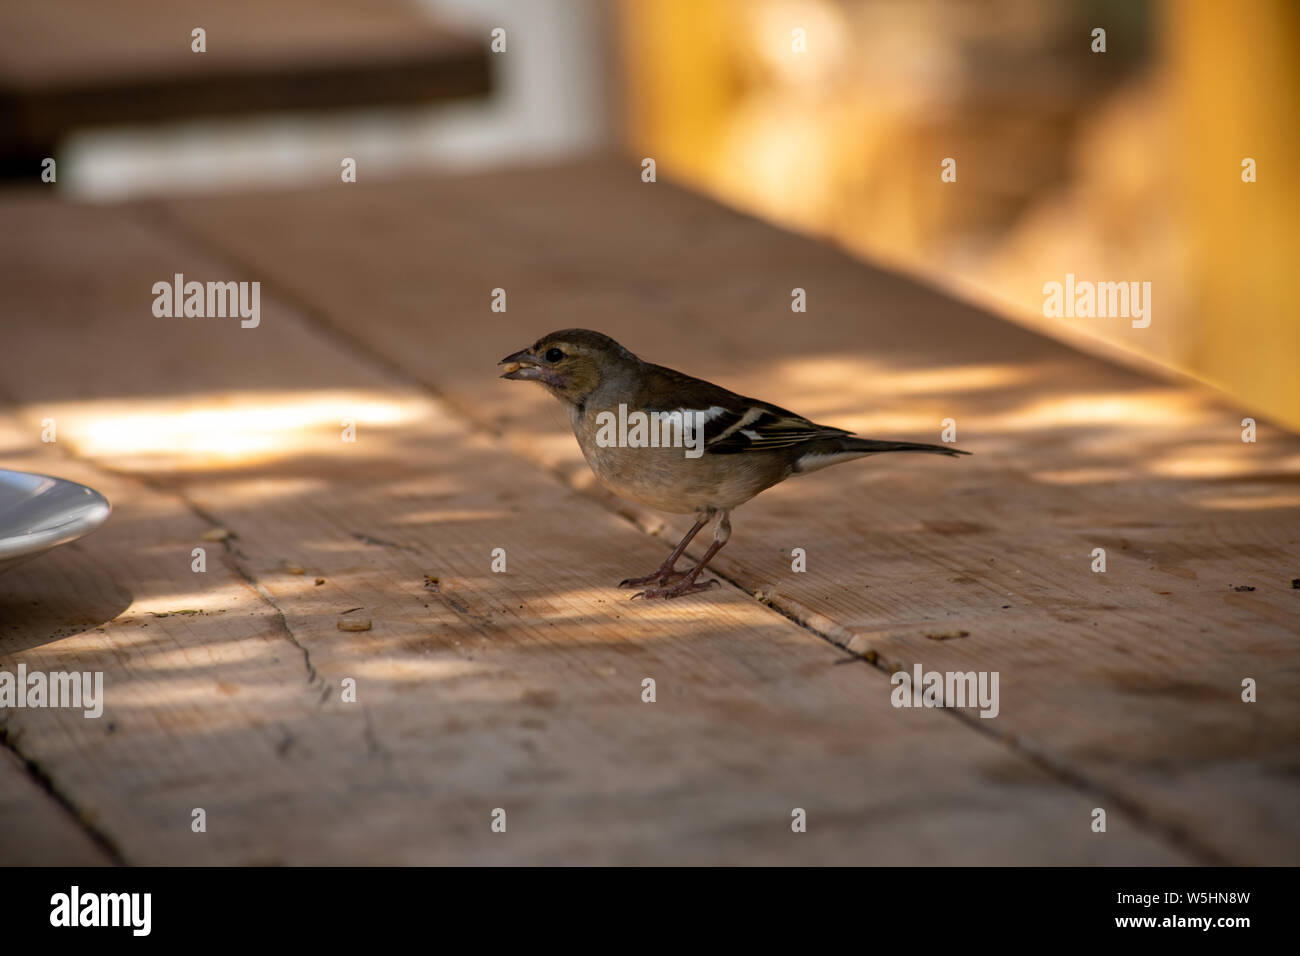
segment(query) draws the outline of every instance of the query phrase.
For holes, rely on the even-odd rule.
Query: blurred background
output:
[[[1300,312],[1288,278],[1300,256],[1296,219],[1300,199],[1300,4],[1290,0],[660,0],[353,0],[203,3],[157,0],[0,2],[0,114],[12,130],[7,142],[18,182],[46,150],[58,157],[58,190],[79,200],[108,201],[161,193],[277,188],[338,179],[340,156],[355,157],[366,178],[539,163],[604,149],[655,158],[659,174],[779,225],[826,239],[1081,346],[1197,378],[1231,395],[1243,409],[1300,429]],[[1043,285],[1069,273],[1081,280],[1151,282],[1152,325],[1135,330],[1126,319],[1043,317]],[[147,95],[239,66],[242,28],[272,64],[258,86],[193,94],[146,110]],[[190,22],[210,24],[206,60],[187,48]],[[440,39],[405,43],[418,35],[401,17],[419,18]],[[116,95],[91,96],[109,75],[130,78]],[[280,100],[247,95],[274,80],[288,91]],[[941,162],[955,159],[956,182],[941,181]],[[504,30],[505,52],[490,49],[497,28]],[[1094,52],[1096,28],[1105,29],[1105,52]],[[1254,161],[1256,182],[1242,181],[1247,159]],[[52,114],[69,117],[59,128],[40,124]],[[278,29],[292,53],[274,47]]]

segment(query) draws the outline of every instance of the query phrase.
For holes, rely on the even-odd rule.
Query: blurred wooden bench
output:
[[[485,37],[471,37],[442,26],[396,0],[221,0],[114,0],[110,4],[88,0],[0,0],[0,165],[9,176],[37,176],[41,157],[50,156],[60,138],[80,127],[250,114],[273,111],[318,111],[370,106],[411,105],[485,93],[490,87]],[[206,30],[206,53],[193,53],[191,34],[196,27]]]

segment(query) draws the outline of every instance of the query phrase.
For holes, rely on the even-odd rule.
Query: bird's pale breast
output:
[[[574,431],[584,456],[598,480],[613,492],[656,509],[672,513],[688,514],[709,508],[728,509],[738,506],[787,476],[788,468],[778,456],[750,453],[742,464],[734,455],[701,454],[697,457],[688,456],[686,447],[635,447],[625,444],[602,444],[597,438],[596,411],[572,415]]]

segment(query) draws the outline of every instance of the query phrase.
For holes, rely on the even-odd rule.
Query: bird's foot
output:
[[[674,581],[678,581],[686,577],[686,572],[680,572],[661,568],[651,574],[642,577],[626,579],[620,582],[619,587],[623,588],[630,587],[641,587],[652,584],[657,584],[662,587]]]
[[[703,583],[697,583],[685,579],[683,574],[683,580],[673,586],[665,587],[650,588],[633,595],[631,599],[641,598],[648,600],[658,598],[669,599],[700,591],[705,591],[722,585],[715,578]]]

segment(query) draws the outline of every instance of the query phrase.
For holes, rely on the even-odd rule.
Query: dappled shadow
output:
[[[857,826],[871,807],[895,813],[918,787],[938,793],[932,822],[961,801],[996,807],[1011,846],[1056,847],[1015,813],[1057,811],[978,782],[1015,777],[1003,750],[963,763],[979,734],[919,736],[887,704],[887,666],[911,661],[1001,671],[1011,691],[998,726],[1164,815],[1172,788],[1198,832],[1254,862],[1278,856],[1248,819],[1255,793],[1294,795],[1270,783],[1273,763],[1294,748],[1296,677],[1279,663],[1294,650],[1299,441],[1261,420],[1256,444],[1241,442],[1241,413],[1207,392],[1099,362],[918,285],[669,189],[626,189],[599,165],[579,185],[532,173],[449,185],[427,182],[180,204],[175,234],[130,211],[24,204],[4,248],[29,305],[3,387],[23,425],[0,446],[26,456],[48,417],[81,481],[108,488],[117,510],[98,534],[0,577],[0,658],[106,668],[115,731],[98,776],[76,778],[90,802],[110,809],[130,859],[177,862],[189,846],[150,822],[219,800],[242,834],[205,851],[224,862],[435,861],[428,797],[461,840],[451,858],[485,851],[473,838],[490,794],[516,792],[553,834],[523,856],[547,861],[583,842],[560,818],[589,811],[597,820],[666,798],[648,831],[707,802],[698,830],[735,849],[752,822],[711,816],[757,780],[765,814],[809,782],[850,782],[841,820]],[[496,380],[495,360],[555,326],[596,326],[646,356],[870,437],[934,441],[950,417],[969,460],[883,455],[784,483],[740,510],[716,568],[736,584],[676,603],[631,603],[615,582],[657,566],[686,521],[647,513],[596,490],[559,410],[538,388]],[[154,319],[140,290],[175,271],[227,278],[223,245],[266,277],[263,324],[257,331]],[[90,731],[55,714],[11,715],[57,775],[73,775]],[[488,290],[506,281],[522,308],[470,326]],[[1239,702],[1243,674],[1270,678],[1269,718]],[[645,710],[639,681],[657,673],[675,709]],[[809,287],[813,314],[789,313],[790,287]],[[339,700],[344,678],[359,680],[359,710]],[[1043,862],[1099,859],[1075,844]],[[877,659],[879,671],[857,661],[822,638]],[[1105,576],[1089,569],[1096,547],[1110,554]],[[1245,753],[1253,762],[1234,778],[1222,768]],[[654,858],[633,834],[626,859]],[[792,548],[806,549],[808,572],[791,569]],[[207,549],[207,570],[191,571],[193,548]],[[917,848],[900,836],[888,860]],[[1241,818],[1222,834],[1208,821]]]

